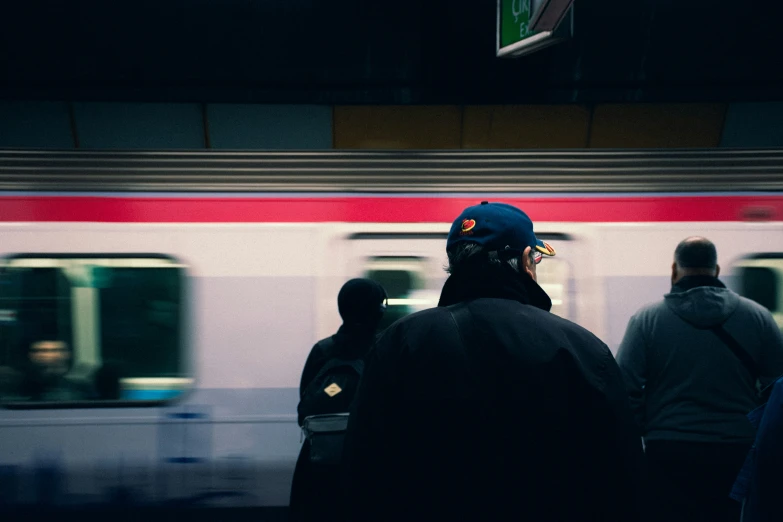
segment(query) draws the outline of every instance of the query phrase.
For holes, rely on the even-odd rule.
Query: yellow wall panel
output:
[[[460,148],[461,120],[461,108],[457,106],[336,106],[334,110],[334,148],[341,149],[453,149]]]
[[[720,141],[726,108],[725,104],[608,104],[595,107],[591,131],[590,147],[599,148],[669,148],[692,147],[717,147]]]
[[[587,146],[587,134],[589,122],[589,109],[578,105],[530,105],[528,106],[469,106],[465,108],[463,123],[463,147],[470,149],[526,149],[583,148]]]

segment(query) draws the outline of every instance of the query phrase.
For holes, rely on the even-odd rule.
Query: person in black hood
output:
[[[333,359],[351,360],[364,358],[374,343],[377,330],[386,308],[387,294],[383,287],[373,280],[356,278],[345,283],[338,294],[338,309],[343,323],[335,334],[316,343],[311,350],[304,367],[300,382],[300,404],[298,408],[298,422],[301,427],[307,414],[302,410],[302,400],[308,386],[326,364]],[[310,463],[310,446],[304,442],[295,469],[290,502],[291,521],[339,519],[341,496],[339,480],[339,470],[325,469]]]
[[[351,359],[363,358],[372,345],[386,306],[386,292],[380,284],[372,280],[357,278],[345,283],[338,294],[338,309],[343,323],[335,334],[318,342],[312,349],[305,364],[300,381],[300,398],[311,381],[328,361],[334,358]],[[298,422],[302,425],[303,417],[300,413]]]
[[[619,369],[608,347],[585,329],[549,313],[552,302],[537,282],[536,265],[546,256],[556,255],[552,247],[535,236],[532,222],[524,212],[509,205],[486,202],[466,209],[453,223],[447,242],[450,278],[445,282],[438,306],[400,319],[383,332],[367,359],[364,374],[351,412],[343,453],[345,486],[351,499],[349,520],[496,520],[633,522],[638,520],[642,456],[641,438],[635,425]]]

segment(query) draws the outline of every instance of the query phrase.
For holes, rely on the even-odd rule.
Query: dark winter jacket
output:
[[[642,450],[618,367],[606,345],[583,328],[549,313],[552,301],[532,279],[503,264],[496,268],[450,276],[443,289],[439,307],[410,315],[389,326],[370,353],[351,416],[344,452],[345,478],[355,520],[495,520],[632,522],[637,519],[636,505]],[[471,322],[461,327],[474,329],[479,342],[464,344],[449,311],[449,305],[468,306]]]
[[[647,440],[675,440],[697,442],[752,442],[756,433],[746,415],[757,406],[754,381],[749,372],[731,350],[711,329],[720,324],[759,365],[763,381],[770,382],[783,373],[783,337],[772,316],[764,307],[727,289],[717,278],[706,276],[689,276],[681,279],[661,302],[645,307],[632,317],[618,352],[618,362],[623,371],[634,411],[643,434]]]

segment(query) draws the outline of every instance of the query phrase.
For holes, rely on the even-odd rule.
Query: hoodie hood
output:
[[[672,291],[664,296],[665,303],[673,312],[687,322],[700,329],[709,329],[725,322],[734,312],[737,308],[739,303],[739,296],[728,289],[716,278],[701,276],[692,276],[684,278],[672,287]]]
[[[374,332],[381,320],[386,308],[387,295],[385,289],[378,283],[369,279],[358,278],[350,280],[343,285],[338,295],[338,310],[345,324],[352,329],[361,329]]]

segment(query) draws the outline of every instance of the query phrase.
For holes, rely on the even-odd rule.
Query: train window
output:
[[[542,261],[536,268],[537,281],[542,288],[549,296],[552,302],[551,312],[563,318],[570,318],[567,300],[567,287],[569,275],[569,266],[567,262],[561,259],[545,257]]]
[[[738,290],[741,295],[755,301],[770,310],[779,327],[783,328],[783,254],[777,253],[759,254],[740,260],[735,266],[738,270],[739,283]]]
[[[180,395],[192,384],[182,352],[183,284],[183,266],[169,257],[157,255],[37,255],[17,255],[0,260],[0,399],[7,406],[63,407],[138,405],[140,400],[158,402]]]
[[[365,277],[378,282],[385,288],[388,296],[387,310],[378,329],[384,329],[398,319],[416,311],[436,305],[438,299],[433,300],[426,291],[426,263],[424,258],[409,256],[378,256],[368,260],[365,266]]]
[[[778,291],[778,276],[773,268],[765,267],[745,267],[742,271],[742,294],[762,305],[772,312],[777,311]]]
[[[379,256],[369,259],[365,267],[364,277],[375,280],[384,286],[388,294],[388,308],[379,328],[385,328],[400,318],[417,311],[436,306],[439,298],[442,282],[433,280],[427,283],[425,258],[402,256]],[[569,274],[569,266],[566,261],[555,258],[546,258],[537,267],[537,278],[540,285],[550,297],[552,302],[551,312],[565,318],[571,318],[567,300],[567,289]],[[434,284],[439,285],[437,290],[428,287]]]

